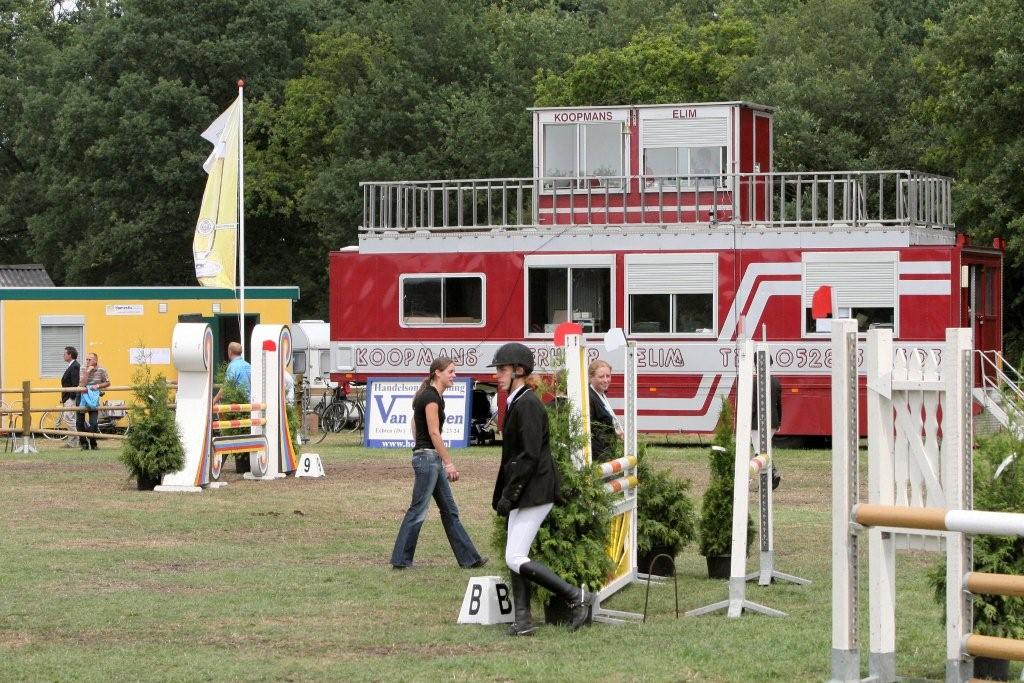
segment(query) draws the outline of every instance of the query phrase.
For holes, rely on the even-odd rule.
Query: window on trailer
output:
[[[717,256],[713,254],[632,254],[626,256],[626,281],[629,309],[629,330],[631,334],[666,334],[696,336],[708,336],[716,333]]]
[[[858,252],[814,253],[808,252],[803,255],[803,286],[804,332],[806,336],[826,336],[832,328],[828,320],[815,320],[812,315],[811,306],[813,295],[821,286],[830,285],[834,293],[839,317],[849,317],[857,320],[859,332],[865,332],[872,327],[891,327],[898,337],[898,323],[896,311],[897,295],[898,254],[894,252]]]
[[[450,326],[471,325],[480,325],[483,321],[483,276],[420,276],[405,276],[401,279],[402,301],[402,325]]]
[[[611,277],[609,268],[599,267],[530,267],[528,271],[528,332],[533,333],[551,332],[561,322],[572,321],[581,324],[585,333],[597,333],[606,332],[610,326]]]
[[[598,186],[621,187],[621,181],[617,176],[624,175],[622,130],[620,123],[593,123],[589,124],[545,124],[544,129],[544,167],[541,174],[547,178],[568,178],[564,180],[550,180],[545,183],[545,189],[558,189],[592,185]],[[607,180],[600,180],[612,176]]]
[[[723,174],[726,166],[726,146],[712,146],[708,147],[670,147],[650,148],[644,149],[644,173],[648,176],[647,187],[676,189],[678,183],[681,188],[693,189],[712,189],[716,183],[720,189],[726,186],[726,180]]]

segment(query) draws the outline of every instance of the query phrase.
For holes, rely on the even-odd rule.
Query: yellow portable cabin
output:
[[[227,343],[239,340],[239,302],[235,290],[198,287],[0,287],[0,388],[20,388],[23,381],[29,380],[34,387],[58,387],[66,366],[62,353],[67,345],[78,349],[80,362],[87,352],[96,352],[100,366],[107,369],[115,386],[130,384],[135,370],[144,362],[173,381],[177,377],[170,357],[171,337],[176,322],[209,322],[214,334],[214,356],[217,364],[226,359]],[[291,324],[293,303],[299,298],[299,287],[245,287],[246,357],[252,327],[259,323]]]

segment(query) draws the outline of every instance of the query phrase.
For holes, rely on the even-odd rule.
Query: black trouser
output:
[[[98,409],[91,409],[88,413],[78,412],[76,422],[76,430],[80,432],[89,432],[98,433]],[[96,438],[80,437],[80,444],[82,448],[90,448],[95,449],[98,447]],[[76,407],[80,407],[80,396],[76,401]]]

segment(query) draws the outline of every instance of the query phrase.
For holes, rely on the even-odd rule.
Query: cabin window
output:
[[[629,334],[665,334],[695,336],[713,336],[716,332],[717,255],[713,254],[638,254],[626,256],[626,276],[629,307]]]
[[[609,330],[611,322],[611,270],[607,267],[532,267],[528,268],[528,332],[532,334],[552,332],[559,323],[570,321],[580,323],[584,333],[602,333]]]
[[[728,167],[727,155],[729,136],[729,126],[727,116],[705,116],[700,118],[645,118],[641,120],[641,144],[643,163],[643,175],[648,176],[645,185],[648,190],[712,188],[716,185],[721,188],[726,186],[725,173]]]
[[[403,275],[401,279],[402,326],[462,326],[483,324],[483,275],[420,275]]]
[[[712,188],[716,185],[720,188],[725,186],[724,170],[726,166],[726,146],[714,146],[712,147],[670,147],[650,148],[644,149],[644,175],[649,176],[646,180],[646,186],[650,189],[683,187],[687,189]]]
[[[891,328],[897,337],[897,286],[898,252],[834,252],[830,253],[804,253],[803,258],[803,288],[804,334],[810,336],[826,336],[831,329],[830,320],[815,320],[812,315],[811,306],[814,293],[822,286],[829,285],[833,290],[839,317],[856,319],[859,332],[865,332],[873,327]]]
[[[84,346],[84,316],[41,316],[39,329],[40,349],[40,369],[39,373],[41,377],[61,377],[66,369],[68,364],[64,361],[64,350],[66,346],[73,346],[79,351],[79,362],[84,364],[85,351]]]
[[[542,174],[546,179],[545,189],[584,187],[591,185],[620,187],[624,169],[623,139],[621,123],[588,123],[584,124],[545,124],[544,129],[544,166]],[[566,180],[554,180],[558,178],[566,178]],[[601,179],[611,176],[607,181]]]

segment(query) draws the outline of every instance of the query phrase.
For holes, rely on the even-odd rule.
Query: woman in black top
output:
[[[426,516],[431,496],[437,504],[446,535],[458,562],[463,567],[481,567],[488,561],[478,553],[461,522],[449,483],[458,481],[459,474],[442,439],[441,430],[445,420],[443,392],[454,384],[455,364],[449,357],[439,357],[430,365],[430,374],[413,398],[413,420],[412,427],[415,443],[412,458],[412,465],[415,476],[411,503],[402,521],[390,560],[394,569],[403,569],[412,565],[419,533]]]
[[[583,590],[568,583],[543,564],[530,560],[528,553],[539,528],[555,503],[561,501],[559,493],[559,474],[551,455],[547,412],[534,391],[535,384],[531,375],[534,365],[533,353],[521,343],[507,343],[498,349],[490,365],[496,368],[495,376],[500,389],[506,390],[508,407],[502,432],[502,458],[495,485],[492,504],[497,513],[508,518],[505,560],[510,570],[515,606],[515,620],[508,630],[509,635],[532,635],[535,631],[530,610],[530,581],[545,588],[563,599],[570,606],[571,614],[569,628],[574,631],[586,624],[589,618],[589,601]]]
[[[621,431],[607,399],[607,391],[610,385],[612,376],[610,363],[599,359],[593,361],[588,367],[589,383],[589,408],[591,439],[591,456],[594,463],[609,461],[614,453],[615,439],[621,437]]]

